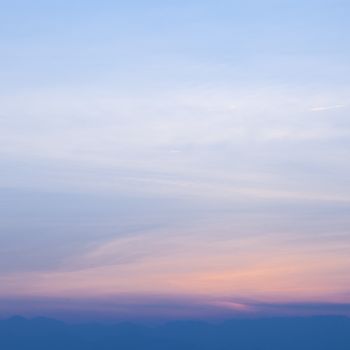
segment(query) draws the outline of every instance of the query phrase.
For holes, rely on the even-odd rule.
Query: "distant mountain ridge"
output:
[[[66,324],[60,321],[44,318],[28,319],[18,316],[0,321],[0,349],[7,350],[167,350],[350,350],[350,318],[329,316],[319,317],[305,317],[250,319],[235,319],[216,324],[212,324],[200,321],[181,321],[171,322],[158,326],[147,326],[125,323],[110,325],[96,323],[73,325]]]

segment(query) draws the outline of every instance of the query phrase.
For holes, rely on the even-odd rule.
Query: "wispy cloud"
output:
[[[331,110],[345,108],[346,106],[347,105],[340,104],[339,105],[327,106],[322,106],[312,107],[310,110],[313,112],[321,112]]]
[[[307,178],[309,172],[297,167],[303,164],[336,168],[339,177],[347,171],[342,154],[344,147],[336,140],[348,137],[350,130],[325,117],[316,121],[305,110],[311,99],[320,100],[320,93],[314,95],[310,92],[282,90],[277,88],[243,90],[233,87],[214,91],[203,89],[158,91],[157,98],[141,91],[131,97],[124,93],[111,94],[97,91],[74,91],[70,94],[59,92],[52,94],[48,91],[35,94],[7,97],[2,102],[3,114],[9,116],[2,121],[1,138],[2,158],[39,164],[42,171],[54,172],[51,163],[58,164],[62,176],[56,177],[47,174],[40,181],[40,185],[56,186],[77,189],[83,187],[100,191],[105,187],[109,190],[139,192],[149,192],[183,196],[185,192],[196,194],[250,192],[281,195],[289,193],[308,192],[320,193],[314,197],[347,197],[342,190],[340,194],[331,189],[322,195],[323,188],[315,188],[315,182],[309,182],[307,191],[304,187],[296,189],[285,183],[279,187],[278,181],[290,179],[284,172],[293,171],[303,178]],[[40,174],[23,179],[16,173],[3,178],[4,185],[20,183],[34,186]],[[317,145],[331,141],[329,160]],[[324,99],[334,99],[335,92],[324,91]],[[232,178],[231,182],[222,192],[224,178]],[[253,175],[256,179],[265,177],[265,182],[249,182]],[[314,107],[318,110],[326,108],[339,108],[343,105],[335,105],[331,107]],[[285,163],[299,164],[287,170]],[[333,181],[326,184],[330,187],[335,186]],[[274,171],[268,171],[270,163]]]

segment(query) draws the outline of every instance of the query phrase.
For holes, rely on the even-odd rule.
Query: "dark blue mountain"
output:
[[[197,321],[182,321],[172,322],[159,326],[144,326],[125,323],[116,325],[94,324],[69,325],[59,321],[43,318],[27,319],[17,316],[0,322],[0,349],[7,350],[350,350],[350,319],[345,317],[276,318],[256,319],[235,319],[217,324],[213,324]]]

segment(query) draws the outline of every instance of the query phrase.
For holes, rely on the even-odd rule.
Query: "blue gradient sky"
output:
[[[287,312],[285,305],[317,305],[310,309],[329,313],[329,305],[350,303],[350,217],[349,156],[350,136],[349,1],[128,1],[1,1],[0,29],[0,304],[7,304],[6,313],[51,313],[57,310],[57,300],[80,300],[82,308],[103,311],[104,301],[123,305],[126,297],[135,302],[130,314],[158,314],[155,299],[166,305],[181,303],[195,315],[271,312],[264,305],[280,305],[281,312]],[[45,307],[35,306],[38,298],[45,302]],[[168,307],[169,316],[176,314],[175,307]]]

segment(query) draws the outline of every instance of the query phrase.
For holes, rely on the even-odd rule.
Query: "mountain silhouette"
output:
[[[0,349],[9,350],[169,350],[313,350],[350,350],[350,319],[346,317],[297,317],[253,319],[234,319],[217,324],[213,324],[199,321],[178,321],[156,326],[150,326],[126,323],[118,324],[102,324],[96,323],[73,325],[51,319],[41,318],[28,319],[18,316],[0,321]]]

